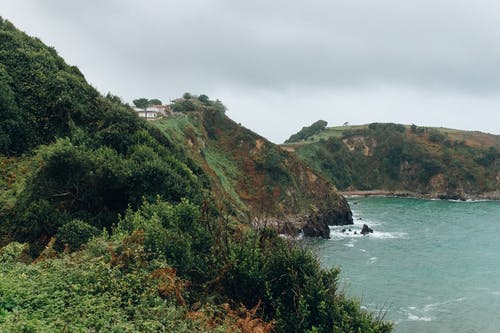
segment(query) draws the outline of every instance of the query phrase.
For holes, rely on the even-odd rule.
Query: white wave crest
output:
[[[334,227],[330,227],[331,234],[330,235],[332,240],[349,239],[360,239],[364,238],[373,239],[404,239],[408,237],[408,234],[403,232],[392,232],[378,231],[376,230],[372,233],[364,235],[361,234],[361,230],[355,226],[344,226],[340,227],[336,226]]]
[[[432,321],[432,318],[430,317],[426,317],[424,316],[420,317],[416,315],[409,313],[408,316],[408,320],[413,321],[423,321],[427,322]]]

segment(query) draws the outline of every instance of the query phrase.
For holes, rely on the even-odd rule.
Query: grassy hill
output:
[[[194,109],[171,118],[153,122],[169,139],[189,148],[189,155],[210,176],[212,189],[217,197],[222,199],[223,206],[229,207],[235,215],[261,225],[268,224],[290,222],[299,228],[308,222],[320,223],[324,225],[345,224],[352,223],[351,213],[346,202],[331,183],[311,170],[300,160],[264,138],[237,124],[226,116],[223,109],[217,108],[214,104],[200,103],[193,98]]]
[[[0,332],[96,332],[327,332],[336,331],[389,332],[392,325],[361,309],[357,301],[346,297],[338,290],[338,269],[325,270],[310,251],[278,236],[275,229],[249,223],[256,215],[283,216],[306,213],[321,224],[334,220],[339,212],[350,217],[348,207],[333,186],[296,159],[253,133],[240,127],[224,116],[222,103],[209,101],[200,111],[198,102],[181,99],[174,109],[181,116],[153,125],[142,120],[114,95],[102,96],[88,84],[77,68],[67,65],[52,48],[18,30],[10,23],[0,19]]]
[[[500,148],[500,136],[490,134],[442,128],[434,128],[376,123],[368,125],[334,127],[325,129],[298,142],[293,142],[283,145],[284,149],[293,151],[317,171],[332,181],[342,190],[373,190],[396,191],[417,195],[446,198],[499,198],[500,172],[499,166]]]

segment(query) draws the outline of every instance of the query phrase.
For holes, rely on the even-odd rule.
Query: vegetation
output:
[[[294,200],[304,199],[308,204],[323,196],[299,192],[296,173],[314,175],[295,159],[226,118],[222,102],[186,94],[179,102],[184,114],[172,124],[155,127],[142,120],[115,96],[101,96],[87,84],[77,68],[66,65],[54,50],[19,31],[10,23],[0,18],[0,106],[0,237],[0,332],[98,331],[115,332],[270,332],[389,332],[391,325],[361,309],[357,301],[345,298],[337,289],[338,270],[324,270],[309,251],[279,237],[275,231],[263,227],[255,229],[230,211],[229,197],[238,196],[240,208],[258,200],[278,206],[287,188],[296,190]],[[238,185],[241,161],[264,188],[271,196],[254,193],[245,199]],[[199,138],[211,144],[205,161],[201,151],[197,157],[182,139],[188,137],[193,147]],[[207,164],[228,178],[221,187],[214,186],[218,181]],[[229,159],[228,151],[239,144],[241,160]],[[191,125],[197,118],[203,126],[182,127],[179,123],[185,116]],[[333,188],[321,179],[316,183],[326,193]],[[255,184],[246,176],[245,190],[249,192]],[[290,187],[276,190],[274,179]]]
[[[222,109],[218,107],[216,101],[206,105],[198,104],[195,110],[180,116],[155,122],[154,125],[173,141],[184,143],[188,148],[188,155],[202,167],[206,174],[212,175],[210,188],[216,193],[212,196],[218,198],[221,206],[228,207],[228,211],[240,221],[265,223],[270,220],[281,220],[285,217],[301,215],[324,215],[327,210],[335,211],[340,218],[328,220],[330,224],[348,222],[339,216],[350,211],[345,201],[331,184],[323,178],[311,174],[311,170],[304,165],[298,158],[226,117]]]
[[[323,137],[309,144],[295,145],[296,152],[315,169],[333,181],[340,189],[370,190],[374,189],[403,190],[425,194],[436,193],[444,197],[459,197],[500,190],[497,178],[499,173],[500,139],[496,136],[478,133],[441,129],[419,127],[415,125],[408,127],[396,124],[383,124],[375,123],[367,126],[351,128],[343,127],[340,135],[333,129],[327,129],[324,133],[336,133],[328,137]]]
[[[289,139],[285,141],[285,143],[289,143],[302,141],[306,140],[312,136],[317,134],[321,132],[326,128],[327,124],[327,122],[323,120],[318,120],[310,126],[308,127],[304,127],[297,133],[292,135]]]
[[[148,100],[147,98],[138,98],[140,99],[133,100],[133,104],[138,108],[145,109],[150,106],[159,105],[163,104],[162,103],[159,99],[152,99]]]
[[[182,113],[198,111],[214,110],[223,113],[227,110],[220,100],[211,101],[208,96],[203,94],[199,96],[195,96],[187,92],[181,98],[177,99],[172,102],[171,107],[174,112]]]

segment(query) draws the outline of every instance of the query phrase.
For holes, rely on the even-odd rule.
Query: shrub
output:
[[[274,233],[250,231],[231,243],[229,261],[221,282],[227,296],[236,302],[241,302],[250,308],[261,301],[264,320],[274,320],[276,332],[305,332],[309,331],[324,332],[338,331],[343,332],[390,332],[392,324],[377,321],[373,316],[360,309],[357,301],[345,298],[337,290],[338,269],[325,270],[321,268],[319,261],[310,251],[280,238]]]
[[[8,263],[12,263],[22,259],[27,255],[29,245],[27,244],[23,244],[16,242],[12,242],[2,248],[0,248],[0,263],[4,264]]]
[[[430,129],[428,136],[430,141],[434,143],[442,143],[446,140],[447,136],[444,134],[438,131],[439,130],[432,129],[431,131]]]
[[[213,241],[210,237],[205,225],[201,224],[199,210],[186,199],[175,205],[162,201],[158,198],[156,202],[152,203],[145,201],[139,209],[135,212],[130,209],[120,219],[115,229],[116,234],[126,234],[138,230],[143,230],[145,239],[144,243],[145,249],[150,259],[158,259],[163,258],[183,276],[198,280],[209,275],[212,270],[208,265],[209,255]]]
[[[327,125],[327,122],[323,120],[319,120],[314,123],[308,127],[303,127],[300,131],[295,134],[294,134],[287,140],[284,142],[287,143],[298,142],[309,138],[314,135],[319,133],[325,129]]]
[[[68,245],[71,251],[75,251],[79,249],[81,245],[85,244],[88,241],[99,234],[99,230],[92,226],[87,223],[77,219],[75,219],[65,224],[65,225],[60,228],[56,234],[56,237],[60,243]]]

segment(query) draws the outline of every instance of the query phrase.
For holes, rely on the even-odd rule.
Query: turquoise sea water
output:
[[[341,233],[345,227],[332,227],[332,239],[309,241],[314,250],[318,253],[325,267],[340,266],[342,270],[341,283],[347,294],[360,298],[363,306],[373,311],[386,312],[386,318],[395,322],[395,332],[500,332],[500,202],[459,202],[390,198],[350,198],[355,221],[352,232]],[[376,231],[368,236],[353,235],[355,230],[359,231],[365,222]]]

